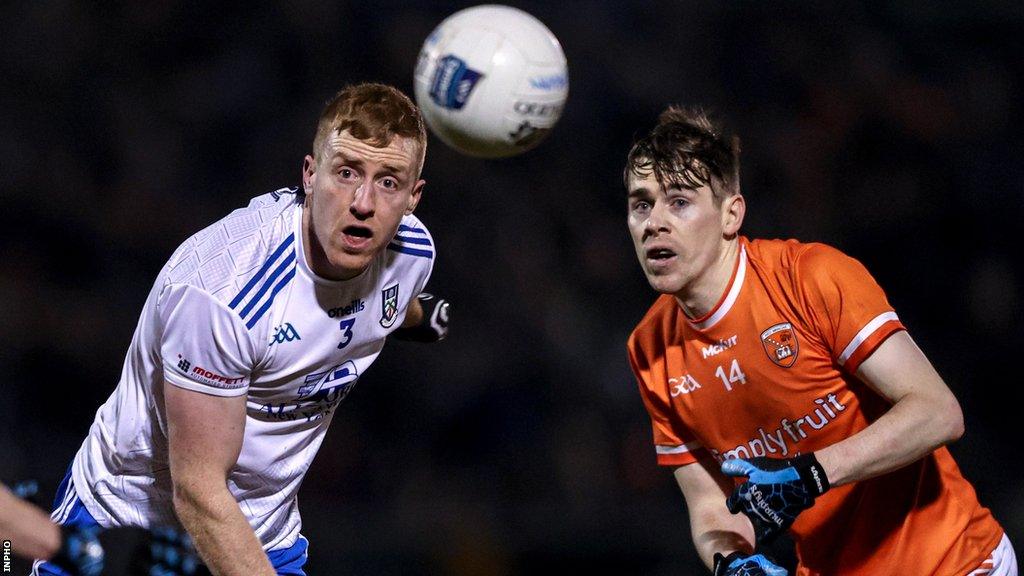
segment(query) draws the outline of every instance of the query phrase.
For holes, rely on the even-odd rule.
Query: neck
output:
[[[682,289],[675,297],[680,307],[689,319],[703,318],[719,303],[729,287],[729,282],[732,276],[739,255],[740,245],[738,238],[726,242],[714,260],[699,277],[695,278],[690,284]]]
[[[335,281],[349,279],[359,275],[360,271],[353,272],[335,269],[331,264],[323,247],[314,231],[310,204],[307,196],[307,200],[303,207],[302,214],[302,225],[303,253],[309,269],[317,276],[323,279]]]

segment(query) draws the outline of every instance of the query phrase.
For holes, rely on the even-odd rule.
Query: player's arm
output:
[[[5,486],[0,485],[0,537],[11,542],[13,551],[23,557],[47,559],[55,555],[61,546],[61,535],[59,527],[51,521],[48,515],[33,505],[19,498]]]
[[[849,438],[816,452],[817,457],[833,486],[859,481],[895,470],[921,458],[938,448],[961,437],[964,430],[963,414],[959,402],[906,331],[900,331],[887,338],[857,369],[856,376],[892,403],[892,407],[876,421],[860,432]]]
[[[746,516],[730,514],[723,503],[733,487],[733,482],[718,472],[718,464],[710,460],[701,460],[694,463],[676,468],[674,475],[686,501],[694,545],[701,559],[709,569],[713,569],[713,559],[716,552],[726,556],[733,552],[751,553],[754,547],[754,531],[751,523]]]
[[[423,321],[424,315],[422,305],[417,297],[412,300],[408,306],[405,318],[403,322],[400,326],[400,329],[410,328],[418,325]]]
[[[727,507],[734,513],[742,512],[754,522],[758,542],[769,542],[791,525],[802,511],[812,506],[816,498],[834,486],[855,482],[890,472],[922,458],[937,448],[959,438],[963,432],[963,416],[958,402],[924,355],[904,330],[889,335],[857,369],[856,375],[891,403],[892,407],[876,421],[855,435],[820,450],[786,459],[761,457],[727,460],[721,467],[726,475],[748,478],[727,498]]]
[[[168,382],[164,386],[169,442],[169,457],[173,487],[173,503],[178,516],[208,568],[216,575],[276,575],[267,557],[227,485],[228,473],[236,462],[241,450],[245,423],[246,395],[220,397],[184,389]]]
[[[450,303],[444,299],[423,291],[411,301],[407,309],[405,318],[399,329],[393,333],[396,338],[403,340],[422,342],[435,342],[443,339],[448,335],[449,325]]]

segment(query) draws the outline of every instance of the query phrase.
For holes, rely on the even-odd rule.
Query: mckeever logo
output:
[[[178,354],[179,361],[177,367],[181,370],[186,373],[188,372],[191,366],[191,362],[186,359],[180,354]]]
[[[733,335],[732,337],[720,340],[716,343],[703,348],[702,349],[702,357],[706,359],[707,358],[718,354],[736,345],[737,339],[737,335]]]
[[[275,327],[275,333],[268,346],[272,346],[275,344],[281,344],[295,340],[302,340],[296,329],[289,323],[286,323],[282,325]]]

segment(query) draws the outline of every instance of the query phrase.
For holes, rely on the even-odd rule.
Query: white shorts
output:
[[[1018,576],[1018,570],[1015,552],[1005,532],[1001,540],[989,557],[976,569],[966,576]]]

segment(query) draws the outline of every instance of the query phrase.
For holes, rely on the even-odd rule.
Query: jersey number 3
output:
[[[340,321],[340,328],[342,331],[342,339],[336,348],[341,349],[346,347],[351,341],[353,336],[352,327],[354,326],[356,319],[354,318],[348,318]]]

